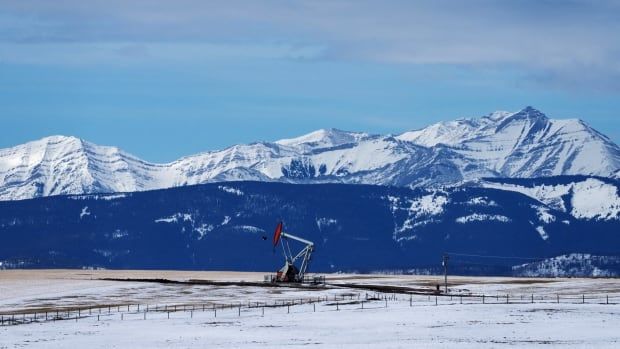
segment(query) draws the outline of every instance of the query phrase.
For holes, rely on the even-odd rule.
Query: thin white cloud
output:
[[[346,0],[324,1],[249,1],[150,0],[36,1],[22,0],[0,3],[0,39],[5,45],[0,55],[3,61],[24,60],[24,55],[37,62],[68,63],[72,60],[62,57],[62,52],[72,52],[80,62],[147,58],[164,62],[212,57],[267,58],[361,60],[392,64],[424,64],[465,65],[482,68],[507,66],[523,70],[532,81],[563,86],[586,84],[597,88],[620,89],[620,40],[616,34],[620,31],[620,4],[616,1],[551,1],[547,0],[513,1],[474,0],[468,1],[360,1]],[[36,46],[52,53],[39,55]]]

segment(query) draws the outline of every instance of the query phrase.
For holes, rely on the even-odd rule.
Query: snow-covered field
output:
[[[314,289],[229,285],[164,284],[152,282],[102,281],[98,278],[163,278],[171,280],[261,281],[262,273],[248,273],[126,271],[0,271],[0,311],[6,319],[8,313],[38,311],[38,321],[30,323],[0,326],[0,348],[201,348],[210,347],[276,348],[290,346],[325,348],[406,348],[414,347],[461,348],[529,347],[544,345],[548,347],[620,347],[620,279],[531,279],[450,277],[449,287],[452,297],[401,293],[379,293],[361,288],[337,287],[344,284],[410,287],[419,290],[432,290],[443,278],[434,276],[328,275],[328,288]],[[64,321],[41,321],[45,310],[51,319],[58,308]],[[76,307],[89,308],[77,314]],[[70,310],[69,319],[61,313]]]

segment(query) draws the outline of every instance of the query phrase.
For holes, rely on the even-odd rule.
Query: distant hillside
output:
[[[0,262],[4,268],[99,267],[107,268],[239,270],[268,271],[278,269],[282,261],[280,249],[273,251],[270,240],[276,222],[283,219],[286,230],[316,242],[316,252],[310,268],[314,271],[329,272],[341,271],[438,270],[443,252],[510,257],[553,257],[570,253],[585,253],[595,255],[620,255],[620,224],[618,213],[603,206],[600,214],[595,214],[592,207],[568,206],[575,195],[587,195],[573,188],[600,190],[601,186],[583,185],[578,183],[596,183],[596,178],[559,178],[554,179],[556,187],[571,182],[573,189],[560,196],[564,207],[556,201],[550,204],[516,191],[493,188],[467,187],[432,189],[336,184],[303,185],[256,182],[217,183],[127,194],[60,196],[29,200],[0,202]],[[513,266],[524,264],[522,260],[506,258],[460,262],[456,257],[449,266],[454,274],[513,274]],[[536,180],[519,180],[518,185],[523,188],[536,188]],[[618,183],[610,180],[603,189],[618,188]]]

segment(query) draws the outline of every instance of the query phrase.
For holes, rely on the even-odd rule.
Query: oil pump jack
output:
[[[273,245],[274,251],[278,244],[282,239],[282,247],[285,259],[285,265],[276,273],[275,278],[271,278],[271,282],[304,282],[304,278],[314,249],[314,243],[312,242],[283,231],[283,223],[279,222],[275,230],[273,238]],[[295,255],[292,254],[289,243],[289,239],[303,244],[306,246]],[[298,268],[294,263],[299,260],[301,260],[301,264]],[[311,282],[316,283],[316,279]]]

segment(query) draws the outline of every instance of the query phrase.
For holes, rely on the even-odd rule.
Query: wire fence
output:
[[[384,308],[389,308],[391,304],[398,303],[399,306],[424,306],[440,306],[479,304],[576,304],[620,304],[620,295],[559,295],[538,295],[534,294],[526,295],[489,295],[485,294],[473,295],[437,294],[412,294],[371,292],[373,293],[350,293],[352,294],[281,300],[270,302],[256,302],[221,304],[214,303],[161,305],[157,304],[123,304],[76,307],[53,308],[7,312],[0,312],[0,326],[11,326],[35,323],[63,321],[76,321],[135,320],[191,318],[198,314],[208,314],[214,318],[221,317],[264,316],[270,312],[286,313],[338,311],[345,310],[362,310]]]

